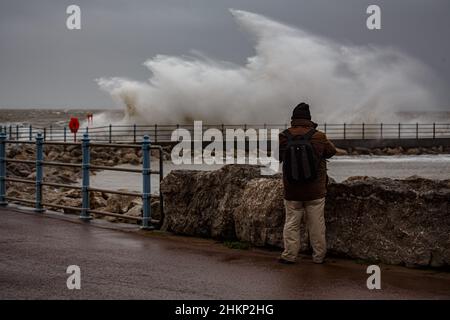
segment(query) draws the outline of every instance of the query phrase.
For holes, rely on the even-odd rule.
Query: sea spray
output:
[[[142,124],[169,123],[192,124],[192,120],[201,120],[209,124],[270,123],[287,123],[292,109],[301,100],[309,103],[316,121],[333,123],[354,122],[374,123],[384,121],[400,121],[394,117],[397,111],[412,110],[429,107],[438,107],[441,102],[435,85],[438,81],[429,68],[417,60],[393,48],[370,45],[364,46],[345,45],[275,21],[258,14],[237,10],[230,10],[236,21],[255,40],[255,55],[248,58],[246,64],[242,66],[199,56],[176,56],[158,55],[143,64],[152,72],[148,82],[140,82],[122,78],[97,78],[99,86],[125,107],[125,116],[120,123],[125,124]],[[106,115],[101,115],[97,120],[97,124],[110,122]]]

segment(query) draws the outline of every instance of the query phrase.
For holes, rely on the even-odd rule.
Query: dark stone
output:
[[[353,177],[341,183],[330,183],[325,214],[327,229],[327,243],[329,252],[336,255],[359,259],[411,266],[441,267],[450,265],[450,180],[437,181],[414,177],[403,180],[397,180],[385,178]],[[161,189],[164,195],[165,209],[165,229],[179,234],[245,241],[257,246],[283,247],[282,234],[284,219],[284,210],[282,192],[282,183],[279,177],[263,177],[259,175],[259,167],[242,166],[226,166],[219,170],[210,172],[194,171],[174,171],[164,179]],[[308,250],[309,246],[306,233],[302,224],[302,251]]]
[[[201,171],[179,170],[172,171],[161,183],[161,190],[164,196],[165,219],[163,229],[181,234],[224,239],[232,239],[236,238],[233,215],[234,209],[240,204],[242,192],[248,181],[259,176],[261,170],[257,167],[242,165],[229,165],[215,171]]]

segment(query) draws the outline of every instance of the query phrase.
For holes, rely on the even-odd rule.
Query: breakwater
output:
[[[354,177],[340,183],[330,183],[325,213],[327,232],[328,251],[332,254],[357,259],[410,266],[431,267],[448,267],[450,263],[450,180],[432,180],[415,177],[403,180],[384,178]],[[265,246],[282,247],[282,233],[284,221],[284,209],[282,197],[282,184],[280,176],[262,177],[259,173],[259,168],[245,165],[229,165],[215,171],[173,171],[162,181],[161,190],[164,194],[165,214],[163,229],[178,234],[232,240],[244,241],[256,246]],[[301,252],[309,251],[309,244],[305,230],[302,224],[302,241]]]

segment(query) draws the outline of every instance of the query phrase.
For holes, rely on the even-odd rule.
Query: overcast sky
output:
[[[151,75],[142,63],[156,54],[179,55],[188,54],[193,50],[201,51],[212,57],[241,64],[253,53],[252,40],[238,28],[227,8],[240,9],[262,14],[274,19],[344,43],[350,43],[359,45],[374,44],[393,46],[419,59],[432,68],[442,80],[445,86],[450,87],[450,0],[444,0],[327,0],[113,0],[92,0],[50,1],[0,0],[0,108],[23,107],[106,107],[114,105],[109,95],[99,89],[94,79],[101,77],[122,76],[138,80],[146,80]],[[364,12],[369,4],[379,4],[382,11],[382,29],[378,31],[369,31],[364,24],[368,15]],[[80,5],[82,30],[67,30],[66,25],[66,7],[71,4]]]

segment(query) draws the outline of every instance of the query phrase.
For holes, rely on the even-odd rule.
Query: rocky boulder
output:
[[[224,239],[234,239],[236,235],[234,225],[233,212],[242,200],[241,195],[248,181],[259,176],[260,169],[257,167],[242,165],[225,166],[215,171],[174,170],[161,183],[161,191],[165,197],[164,206],[166,215],[162,229],[181,234]]]
[[[450,181],[436,181],[414,177],[404,180],[382,179],[363,177],[353,177],[342,183],[330,183],[325,212],[328,251],[332,254],[358,259],[411,266],[422,266],[441,267],[450,265]],[[165,197],[165,229],[179,234],[237,240],[249,242],[256,246],[272,246],[283,248],[282,236],[284,221],[284,210],[282,192],[282,183],[279,177],[259,177],[259,168],[247,166],[226,166],[219,170],[210,172],[194,171],[174,171],[165,178],[161,189]],[[302,242],[301,251],[309,250],[308,236],[302,223]]]
[[[139,204],[140,198],[125,195],[115,194],[111,194],[106,201],[106,206],[105,211],[119,214],[123,214],[130,210],[133,207]],[[120,190],[123,191],[127,191],[125,190]]]
[[[404,264],[410,266],[439,266],[450,265],[450,181],[435,181],[414,177],[404,180],[395,180],[386,178],[380,179],[363,177],[349,179],[340,184],[331,184],[326,209],[327,234],[329,251],[354,258],[385,262],[392,264]]]

